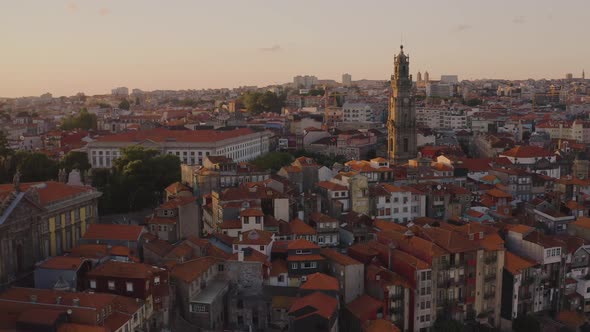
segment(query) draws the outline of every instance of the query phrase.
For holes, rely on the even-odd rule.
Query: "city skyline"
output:
[[[229,88],[247,85],[261,86],[291,82],[293,76],[309,74],[319,78],[340,80],[343,73],[350,73],[353,79],[388,79],[393,67],[393,56],[402,41],[413,63],[412,73],[428,71],[432,80],[443,74],[456,74],[461,79],[520,79],[563,78],[567,72],[579,78],[584,69],[590,68],[590,47],[579,42],[576,32],[584,29],[584,14],[590,5],[582,1],[569,1],[558,6],[548,1],[474,3],[465,1],[412,3],[402,2],[373,1],[367,4],[352,2],[321,2],[279,3],[264,1],[244,3],[201,1],[163,6],[156,1],[96,2],[86,1],[28,2],[7,1],[0,18],[5,28],[0,31],[5,47],[0,69],[0,90],[0,97],[15,97],[37,95],[47,92],[57,96],[84,92],[88,95],[109,93],[112,88],[122,86],[146,90],[171,89]]]

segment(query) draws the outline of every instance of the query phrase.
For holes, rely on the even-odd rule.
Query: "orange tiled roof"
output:
[[[270,276],[278,276],[279,274],[283,274],[288,273],[288,269],[286,260],[281,259],[276,259],[271,262],[271,269]]]
[[[530,226],[519,224],[517,225],[510,225],[508,226],[508,230],[511,231],[525,235],[534,230],[534,228]]]
[[[570,225],[574,225],[583,228],[590,229],[590,218],[586,217],[582,217],[584,218],[580,218],[575,221],[570,223]]]
[[[349,189],[347,187],[333,182],[327,181],[321,181],[317,183],[317,186],[320,187],[324,188],[328,190],[335,191],[345,191]]]
[[[339,283],[337,279],[322,273],[317,272],[307,276],[307,281],[300,286],[300,289],[309,290],[314,290],[335,291],[339,291]]]
[[[495,188],[487,191],[486,192],[487,195],[498,198],[510,198],[512,197],[510,194]]]
[[[326,319],[331,319],[336,312],[338,306],[338,302],[336,298],[327,295],[320,292],[316,292],[307,296],[296,299],[289,311],[289,314],[295,316],[295,320],[314,315],[318,315]],[[305,312],[301,315],[297,315],[297,311],[298,311],[307,307],[313,310],[310,312]]]
[[[218,227],[221,229],[240,229],[242,228],[242,224],[240,220],[224,220]]]
[[[319,253],[328,259],[342,265],[353,265],[362,264],[362,263],[358,261],[347,255],[339,253],[339,252],[334,249],[330,248],[322,248]]]
[[[375,219],[374,224],[375,227],[381,230],[386,230],[390,231],[403,232],[407,231],[407,227],[397,223],[383,220],[381,219]]]
[[[524,270],[531,267],[532,267],[538,264],[525,258],[519,256],[511,252],[507,251],[505,253],[505,263],[504,268],[509,272],[514,275],[519,274]]]
[[[145,230],[142,226],[132,225],[110,224],[90,224],[87,230],[83,235],[83,239],[88,240],[119,240],[138,241],[141,235]]]
[[[182,191],[190,191],[188,187],[184,185],[179,182],[175,182],[165,188],[165,191],[171,194],[176,194]]]
[[[289,255],[287,259],[287,261],[291,262],[304,261],[322,261],[326,259],[323,256],[315,254],[304,254],[300,255]]]
[[[264,213],[259,209],[250,208],[242,211],[240,211],[240,216],[249,216],[247,217],[254,216],[260,216],[260,217],[264,216]]]
[[[166,202],[165,202],[158,207],[161,209],[169,209],[178,208],[176,207],[187,205],[187,204],[195,202],[196,198],[197,197],[191,196],[180,196],[182,197],[177,197]]]
[[[20,186],[21,191],[25,191],[33,187],[34,187],[39,195],[40,204],[44,206],[52,203],[77,196],[84,193],[87,193],[97,191],[91,187],[70,185],[54,181],[47,181],[45,182],[41,182],[21,183]],[[14,188],[13,184],[0,184],[0,195],[5,193],[12,192]]]
[[[381,307],[383,309],[384,303],[368,295],[363,294],[351,302],[346,305],[347,309],[358,319],[363,323],[369,319],[372,315],[372,314],[377,312]]]
[[[513,148],[500,154],[502,156],[521,158],[546,157],[555,155],[549,151],[539,147],[535,146],[517,146]]]
[[[171,130],[160,128],[156,128],[156,129],[133,131],[99,137],[97,138],[96,142],[139,142],[149,140],[156,142],[164,142],[168,141],[181,142],[190,142],[194,143],[203,142],[215,142],[232,138],[236,138],[254,133],[253,129],[247,128],[240,128],[232,130],[223,131],[213,130]]]
[[[314,235],[318,233],[315,229],[304,222],[300,219],[296,218],[289,223],[289,227],[291,234],[300,235]]]
[[[319,246],[307,240],[303,239],[298,239],[290,241],[287,245],[287,249],[289,250],[304,249],[319,249]]]
[[[234,244],[251,245],[269,245],[273,241],[272,237],[273,233],[261,230],[250,230],[242,233],[242,240],[234,241]]]
[[[48,259],[40,264],[38,267],[44,269],[67,270],[78,270],[84,262],[88,261],[87,259],[82,257],[68,256],[57,256]]]
[[[128,278],[135,279],[149,279],[153,274],[161,272],[165,270],[147,264],[139,263],[134,263],[115,261],[107,261],[96,267],[87,273],[88,277],[96,276]]]
[[[202,257],[183,263],[177,264],[172,268],[171,275],[176,278],[188,283],[198,278],[206,272],[209,268],[218,263],[223,262],[223,260],[221,259],[209,256]]]

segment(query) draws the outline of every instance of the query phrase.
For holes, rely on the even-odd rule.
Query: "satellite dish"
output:
[[[437,189],[440,190],[442,189],[442,186],[441,185],[437,185]]]

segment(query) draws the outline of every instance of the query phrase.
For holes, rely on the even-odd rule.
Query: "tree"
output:
[[[130,108],[130,104],[128,100],[126,99],[125,99],[119,103],[118,108],[120,109],[129,110]]]
[[[172,183],[180,180],[180,159],[174,155],[160,155],[158,151],[137,146],[131,146],[121,150],[121,156],[114,160],[112,172],[98,171],[93,173],[93,185],[103,192],[103,196],[99,199],[99,207],[102,213],[119,213],[139,210],[145,208],[154,208],[159,202],[160,194],[165,187]]]
[[[512,327],[514,332],[518,332],[541,331],[541,325],[538,319],[531,315],[523,314],[525,315],[520,315],[512,321]]]
[[[246,93],[240,97],[240,101],[246,108],[250,113],[257,114],[264,112],[271,112],[280,113],[285,101],[286,97],[285,95],[278,95],[272,92],[268,91],[263,93],[261,92],[250,92]]]
[[[286,152],[271,152],[261,156],[252,161],[252,164],[264,170],[270,169],[273,171],[277,171],[284,166],[288,165],[292,162],[294,158],[290,153]]]
[[[477,98],[473,98],[468,100],[464,103],[468,106],[473,107],[480,105],[481,103],[482,105],[482,100]]]
[[[21,182],[30,182],[45,181],[57,178],[58,168],[57,162],[51,159],[47,155],[40,153],[32,153],[21,151],[16,153],[14,158],[16,166],[13,173],[18,169],[21,173]]]
[[[83,129],[84,130],[97,129],[97,118],[95,114],[91,114],[84,108],[75,116],[70,116],[64,119],[60,127],[63,130]]]
[[[91,166],[88,160],[88,156],[86,152],[71,151],[63,157],[59,165],[60,168],[65,168],[68,173],[75,169],[79,170],[82,173],[87,170],[91,168]]]
[[[10,147],[6,136],[4,132],[0,130],[0,180],[3,183],[10,181],[12,174],[12,159],[14,155],[14,151]]]

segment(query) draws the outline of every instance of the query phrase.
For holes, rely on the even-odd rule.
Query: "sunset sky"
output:
[[[363,0],[345,1],[237,0],[233,1],[165,0],[158,1],[144,0],[0,0],[0,97],[12,97],[50,93],[55,96],[72,95],[78,92],[89,94],[109,93],[112,87],[123,86],[147,90],[234,87],[245,85],[262,85],[290,82],[295,75],[311,74],[323,78],[340,80],[343,73],[349,72],[354,79],[386,79],[391,75],[393,55],[398,52],[402,34],[405,51],[410,54],[411,73],[428,70],[433,80],[444,74],[458,74],[460,79],[493,78],[523,79],[530,78],[562,78],[568,71],[579,77],[583,69],[590,71],[590,44],[587,39],[590,0],[547,1],[543,0],[467,1],[436,0],[428,1]]]

